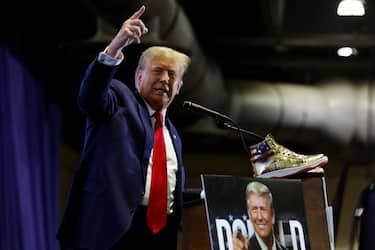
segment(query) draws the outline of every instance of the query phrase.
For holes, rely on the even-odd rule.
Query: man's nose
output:
[[[256,213],[255,217],[256,215],[256,219],[261,220],[262,218],[262,214],[260,210],[257,210]]]
[[[168,71],[163,71],[161,74],[160,80],[163,81],[168,82],[169,80],[169,78]]]

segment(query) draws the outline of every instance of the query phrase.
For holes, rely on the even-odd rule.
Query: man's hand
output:
[[[145,11],[145,6],[142,6],[139,10],[135,12],[132,16],[123,23],[121,28],[108,46],[105,51],[106,54],[113,57],[118,57],[119,52],[126,46],[134,42],[140,43],[141,38],[144,34],[148,32],[148,29],[140,18]]]
[[[239,231],[235,231],[232,238],[233,246],[233,250],[248,250],[248,248],[249,240]]]

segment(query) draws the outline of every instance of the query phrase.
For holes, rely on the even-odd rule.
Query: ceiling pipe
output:
[[[358,82],[354,83],[346,80],[331,80],[331,81],[309,86],[299,84],[277,83],[250,81],[234,84],[232,90],[231,116],[243,127],[265,132],[270,131],[277,133],[281,131],[289,130],[294,132],[295,139],[310,137],[310,140],[314,140],[311,132],[322,132],[322,137],[327,137],[341,144],[348,144],[355,141],[367,144],[375,141],[374,130],[375,121],[374,118],[375,112],[373,104],[375,95],[374,88],[367,82]]]

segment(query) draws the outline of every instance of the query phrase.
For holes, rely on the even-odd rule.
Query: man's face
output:
[[[274,211],[272,210],[270,201],[268,196],[262,196],[251,192],[247,198],[247,202],[248,214],[253,225],[255,232],[263,239],[267,239],[268,237],[272,237],[272,228],[275,221]]]
[[[138,71],[136,75],[138,83],[138,89],[141,95],[149,104],[152,108],[156,110],[160,110],[168,107],[173,100],[176,94],[178,94],[182,83],[182,76],[180,67],[177,61],[173,58],[168,57],[160,55],[161,56],[156,56],[148,60],[145,64],[142,69]]]

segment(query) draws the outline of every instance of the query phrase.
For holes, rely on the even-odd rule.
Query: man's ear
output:
[[[141,70],[137,70],[135,74],[136,80],[135,84],[137,89],[139,89],[140,86],[139,86],[142,79],[142,72]]]
[[[178,95],[183,84],[183,80],[182,79],[179,83],[176,93],[176,95]]]

